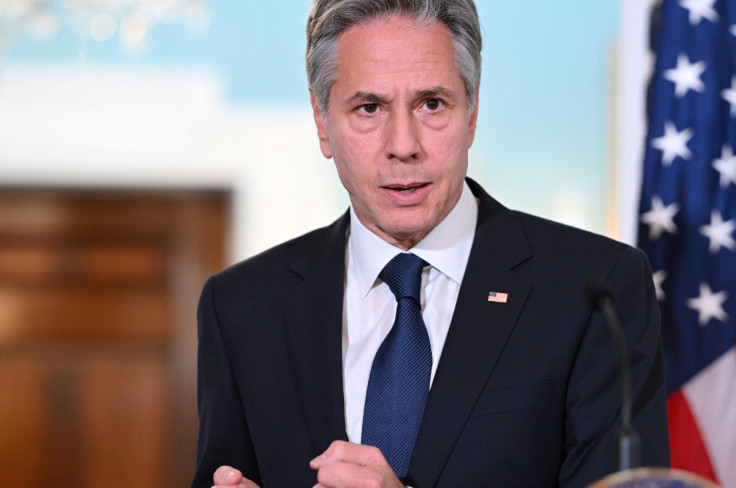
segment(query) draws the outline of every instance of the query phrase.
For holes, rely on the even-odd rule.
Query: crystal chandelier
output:
[[[191,31],[201,31],[209,26],[209,13],[205,5],[206,0],[0,0],[0,48],[25,39],[48,40],[53,38],[65,24],[80,38],[89,38],[102,42],[117,37],[122,47],[129,52],[138,52],[144,47],[153,26],[159,23],[184,23]]]

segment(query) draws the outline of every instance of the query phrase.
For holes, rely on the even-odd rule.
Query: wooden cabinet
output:
[[[3,486],[92,488],[101,486],[146,487],[187,486],[193,471],[196,440],[196,303],[205,277],[223,267],[230,195],[220,191],[150,190],[93,190],[0,188],[0,477]]]

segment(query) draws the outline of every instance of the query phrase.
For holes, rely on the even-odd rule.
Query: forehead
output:
[[[432,76],[459,77],[455,63],[455,56],[453,40],[448,28],[439,21],[419,22],[407,17],[395,15],[353,25],[340,35],[337,42],[338,72],[338,80],[356,82],[370,78],[374,81],[380,81],[374,78],[388,79],[409,76],[425,78]]]
[[[452,38],[449,30],[446,25],[435,19],[419,20],[406,15],[393,14],[373,18],[353,24],[342,32],[338,37],[338,43],[344,43],[345,38],[358,37],[362,40],[367,41],[373,46],[391,44],[395,40],[390,34],[395,31],[406,33],[411,31],[415,34],[424,33],[427,41],[432,42],[445,38],[451,42]]]

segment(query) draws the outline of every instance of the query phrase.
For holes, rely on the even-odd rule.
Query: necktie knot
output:
[[[412,298],[418,305],[420,304],[421,274],[423,268],[427,263],[419,257],[410,253],[399,253],[384,267],[378,277],[387,284],[398,302],[402,298]]]

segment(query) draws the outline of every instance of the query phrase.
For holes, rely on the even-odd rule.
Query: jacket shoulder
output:
[[[593,247],[608,251],[619,252],[632,247],[624,243],[603,235],[519,211],[512,210],[511,212],[522,225],[528,239],[533,242],[539,243],[543,240],[550,240],[559,246],[574,248],[585,247]]]
[[[228,267],[211,276],[208,281],[212,282],[215,287],[222,292],[250,293],[256,296],[282,288],[291,279],[300,280],[317,265],[332,260],[344,260],[345,234],[349,220],[347,213],[330,225],[310,232],[280,244]]]
[[[542,262],[561,273],[583,274],[589,276],[607,276],[614,267],[625,262],[625,266],[649,269],[648,260],[642,251],[627,244],[605,236],[521,212],[511,211],[512,215],[520,224],[528,244],[536,260]]]

